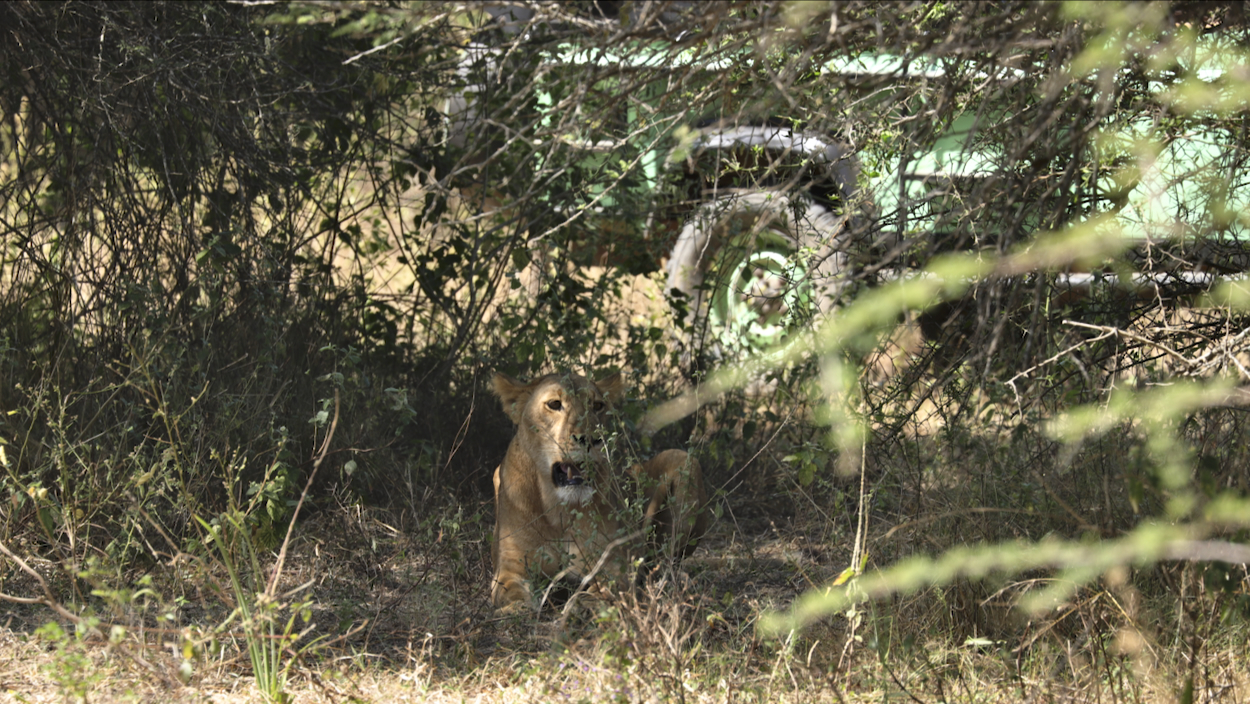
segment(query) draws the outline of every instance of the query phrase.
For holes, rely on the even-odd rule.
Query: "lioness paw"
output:
[[[527,600],[515,601],[497,607],[495,610],[496,615],[502,617],[512,617],[526,615],[532,615],[535,611],[532,604]]]

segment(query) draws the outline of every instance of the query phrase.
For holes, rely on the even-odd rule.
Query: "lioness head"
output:
[[[499,372],[493,378],[494,390],[501,400],[505,411],[519,428],[515,442],[525,443],[526,455],[534,459],[540,491],[547,503],[553,501],[572,506],[589,503],[596,490],[592,468],[607,469],[603,425],[606,414],[621,398],[625,387],[620,372],[595,382],[573,373],[549,374],[525,384]]]

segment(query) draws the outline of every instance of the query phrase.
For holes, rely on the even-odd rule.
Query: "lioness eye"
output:
[[[594,412],[598,412],[603,410],[605,406],[605,403],[601,401],[596,401],[593,405]]]
[[[546,405],[550,410],[555,411],[562,411],[562,404],[560,400],[556,399],[552,399],[547,402]]]

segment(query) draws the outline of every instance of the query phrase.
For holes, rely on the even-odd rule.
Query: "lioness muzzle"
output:
[[[580,467],[574,463],[564,462],[557,462],[552,465],[552,481],[557,487],[564,486],[575,486],[583,484],[585,480]]]

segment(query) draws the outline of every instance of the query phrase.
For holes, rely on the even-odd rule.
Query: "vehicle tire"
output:
[[[685,301],[685,320],[681,327],[687,363],[693,373],[708,365],[775,347],[793,330],[811,322],[812,318],[831,312],[845,284],[843,275],[847,265],[846,248],[850,234],[847,215],[834,214],[825,206],[803,198],[772,191],[752,191],[719,198],[699,206],[679,234],[668,263],[667,293]]]

